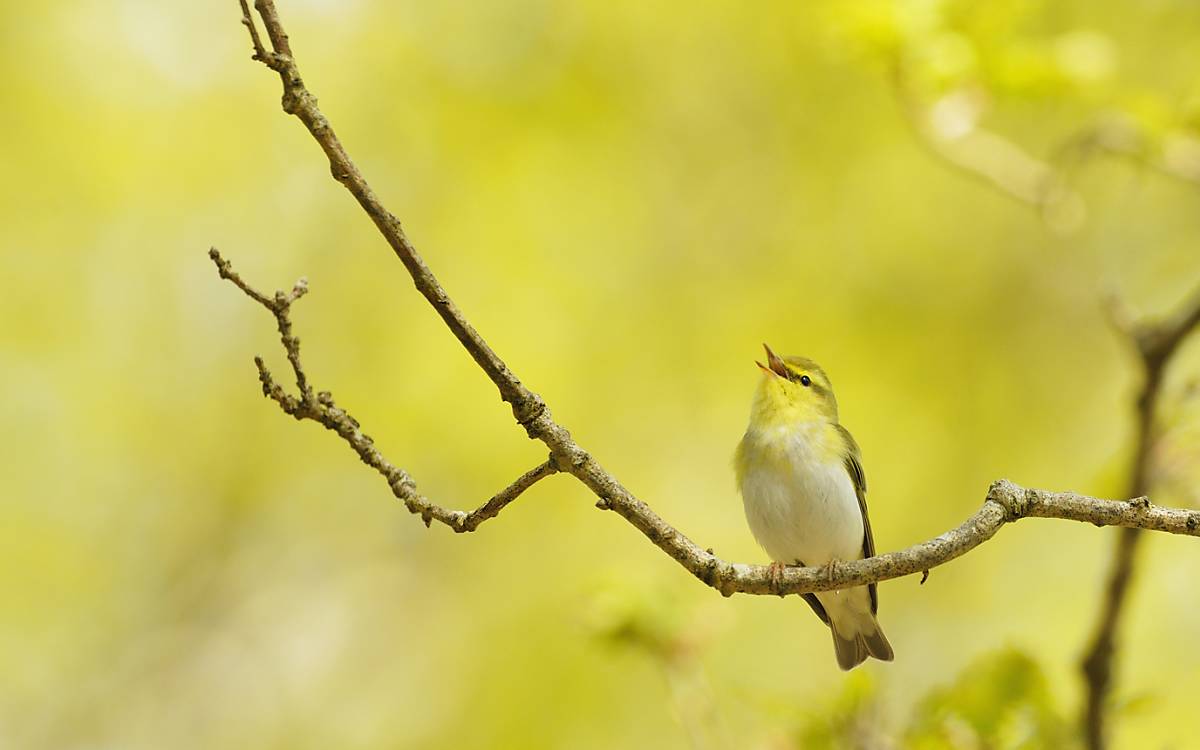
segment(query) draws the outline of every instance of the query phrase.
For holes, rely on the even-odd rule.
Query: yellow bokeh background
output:
[[[436,502],[468,509],[544,458],[432,311],[298,122],[279,111],[279,79],[252,60],[236,3],[104,2],[24,3],[0,2],[0,171],[0,436],[0,746],[19,748],[681,748],[699,745],[697,721],[726,747],[799,748],[801,732],[858,681],[871,687],[880,726],[900,735],[918,699],[1000,648],[1027,653],[1044,671],[1058,711],[1072,722],[1081,698],[1077,661],[1090,634],[1115,533],[1082,524],[1026,520],[920,584],[912,577],[881,585],[881,616],[898,658],[849,679],[836,669],[827,631],[796,598],[717,597],[566,477],[549,478],[472,536],[423,527],[332,433],[288,419],[260,395],[251,356],[285,367],[271,317],[217,277],[206,251],[216,245],[253,284],[279,289],[306,275],[313,290],[294,311],[309,373]],[[1196,185],[1155,168],[1155,160],[1196,146],[1200,9],[1186,2],[806,3],[278,0],[305,78],[363,172],[471,321],[589,452],[672,524],[729,560],[764,562],[743,520],[729,462],[747,415],[761,343],[819,360],[834,379],[844,421],[862,446],[878,548],[894,551],[950,529],[978,507],[993,479],[1120,497],[1126,488],[1139,376],[1131,347],[1107,324],[1100,299],[1114,289],[1149,316],[1170,311],[1200,282]],[[1196,739],[1189,712],[1200,689],[1196,540],[1156,535],[1146,543],[1119,661],[1117,747],[1186,747]],[[897,58],[912,70],[923,102],[965,89],[987,98],[982,123],[1039,159],[1104,115],[1121,117],[1149,143],[1137,157],[1094,155],[1069,171],[1086,213],[1063,226],[937,157],[905,114],[892,76]],[[1164,423],[1176,424],[1200,361],[1193,342],[1171,369]],[[623,618],[653,623],[671,652],[625,647],[610,625]],[[1185,480],[1156,501],[1192,503]]]

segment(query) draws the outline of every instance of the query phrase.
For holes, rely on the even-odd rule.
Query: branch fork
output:
[[[1181,344],[1200,323],[1200,289],[1172,314],[1159,321],[1142,321],[1120,296],[1110,293],[1106,308],[1112,326],[1131,343],[1138,356],[1144,378],[1137,400],[1136,445],[1128,494],[1139,496],[1129,502],[1137,512],[1146,513],[1153,509],[1147,496],[1154,482],[1152,460],[1159,434],[1155,420],[1158,409],[1166,369]],[[1106,720],[1111,694],[1118,631],[1136,568],[1136,553],[1142,536],[1138,528],[1126,528],[1118,539],[1094,633],[1080,665],[1086,689],[1086,697],[1081,721],[1087,746],[1092,750],[1103,750],[1108,744]],[[1194,513],[1184,519],[1184,533],[1195,534],[1200,523]]]

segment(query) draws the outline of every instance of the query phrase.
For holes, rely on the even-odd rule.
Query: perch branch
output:
[[[1144,380],[1137,402],[1136,447],[1130,482],[1130,495],[1147,495],[1153,484],[1151,461],[1157,438],[1154,420],[1161,394],[1165,371],[1174,353],[1192,330],[1200,324],[1200,289],[1187,302],[1163,322],[1138,324],[1116,297],[1110,300],[1109,310],[1114,326],[1133,342],[1143,368]],[[1124,528],[1118,539],[1094,633],[1081,664],[1086,690],[1082,722],[1087,746],[1092,750],[1103,750],[1107,745],[1106,717],[1111,690],[1118,631],[1136,567],[1136,554],[1142,534],[1138,528]]]
[[[923,572],[957,558],[991,538],[1004,524],[1028,517],[1053,518],[1195,536],[1200,536],[1200,512],[1157,507],[1143,497],[1127,501],[1104,500],[1076,494],[1027,489],[1002,479],[991,486],[982,508],[958,527],[928,541],[900,551],[840,564],[832,574],[825,568],[788,567],[776,577],[768,566],[730,563],[701,548],[636,499],[609,478],[608,498],[601,494],[600,506],[616,510],[697,578],[727,596],[734,593],[783,595],[846,588]],[[412,478],[385,458],[353,417],[336,405],[330,393],[323,391],[308,399],[287,393],[274,379],[261,358],[255,358],[264,394],[295,419],[316,421],[338,434],[369,465],[385,478],[396,497],[428,524],[434,519],[458,531],[472,531],[483,521],[494,516],[532,484],[560,469],[554,457],[518,478],[515,482],[472,513],[445,509],[417,493]],[[308,287],[299,282],[290,293],[278,292],[271,298],[244,282],[215,248],[209,252],[221,275],[275,315],[283,346],[299,383],[307,383],[299,352],[299,340],[291,333],[290,306]],[[588,483],[581,469],[590,460],[561,469]]]

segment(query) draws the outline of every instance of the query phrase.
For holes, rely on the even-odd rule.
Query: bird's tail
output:
[[[830,623],[837,661],[842,670],[849,670],[859,665],[869,656],[884,661],[891,661],[894,657],[893,651],[874,614],[850,609],[843,609],[830,619]]]

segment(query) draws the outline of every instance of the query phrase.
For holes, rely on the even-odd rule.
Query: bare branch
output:
[[[548,420],[534,430],[531,422],[545,411],[543,400],[526,388],[465,318],[404,234],[399,220],[384,207],[346,152],[330,124],[318,107],[316,98],[306,88],[291,53],[287,35],[271,0],[258,0],[255,4],[274,49],[263,62],[279,73],[283,89],[283,110],[299,118],[323,150],[328,160],[333,177],[351,192],[409,272],[418,290],[428,301],[476,362],[498,388],[502,399],[510,404],[518,421],[531,431],[531,436],[540,438],[557,426]]]
[[[209,256],[216,265],[220,277],[230,281],[252,299],[272,312],[276,310],[274,299],[263,294],[252,288],[241,279],[240,275],[233,271],[231,263],[224,259],[216,248],[210,248]]]
[[[1158,437],[1155,427],[1155,419],[1166,368],[1181,343],[1200,323],[1200,288],[1174,314],[1157,323],[1137,323],[1132,312],[1119,297],[1110,297],[1108,308],[1113,325],[1131,340],[1139,355],[1144,373],[1144,381],[1137,403],[1137,437],[1129,494],[1141,496],[1150,492],[1154,479],[1151,475],[1151,457],[1154,453]],[[1118,540],[1094,633],[1081,665],[1087,691],[1082,720],[1087,746],[1092,750],[1103,750],[1107,744],[1106,716],[1112,687],[1113,664],[1119,628],[1136,567],[1136,554],[1142,534],[1138,528],[1124,528]]]
[[[433,503],[416,491],[415,483],[407,473],[387,460],[375,446],[372,439],[362,431],[359,422],[347,412],[336,405],[331,393],[323,391],[314,396],[300,358],[299,339],[293,335],[290,314],[290,305],[307,292],[307,284],[303,278],[287,293],[280,291],[269,297],[245,282],[215,247],[208,252],[221,277],[230,281],[249,297],[272,313],[276,320],[282,343],[295,376],[300,396],[293,396],[277,383],[261,357],[254,357],[264,395],[277,403],[284,412],[299,420],[312,420],[335,432],[353,448],[362,461],[383,476],[394,494],[412,513],[420,515],[428,527],[434,519],[459,532],[472,532],[483,522],[494,517],[521,494],[542,479],[558,472],[557,467],[549,460],[528,471],[471,513],[448,509]]]
[[[724,593],[782,594],[839,589],[921,573],[955,559],[992,538],[1003,525],[1024,518],[1053,518],[1105,525],[1147,529],[1191,536],[1200,536],[1200,511],[1171,509],[1154,506],[1144,497],[1126,501],[1104,500],[1077,494],[1024,488],[1006,480],[999,480],[991,486],[982,508],[956,528],[930,540],[903,550],[856,561],[840,563],[831,577],[825,568],[786,567],[777,584],[771,580],[768,566],[729,564],[704,551],[684,565],[695,575]],[[713,580],[706,580],[705,574],[710,570],[714,571]]]
[[[1200,140],[1178,134],[1161,153],[1125,118],[1111,116],[1064,139],[1046,160],[1037,158],[1010,137],[978,125],[984,97],[980,92],[969,89],[956,90],[931,102],[922,101],[901,60],[892,63],[892,84],[902,112],[918,143],[938,160],[1016,200],[1033,208],[1050,229],[1068,233],[1081,225],[1087,214],[1085,199],[1069,183],[1073,172],[1095,155],[1122,158],[1167,177],[1195,186],[1200,184]]]
[[[1056,518],[1096,524],[1146,529],[1200,537],[1200,512],[1154,507],[1144,496],[1128,501],[1111,501],[1075,494],[1026,489],[1004,480],[993,484],[981,509],[956,528],[933,539],[904,550],[841,564],[832,573],[826,568],[789,567],[775,576],[768,566],[731,563],[700,547],[612,481],[595,493],[602,498],[597,506],[616,510],[659,547],[700,580],[727,596],[734,593],[781,595],[838,589],[920,573],[927,576],[930,569],[955,559],[991,538],[1003,525],[1026,517]],[[330,393],[322,392],[310,401],[292,396],[274,380],[261,357],[255,359],[264,393],[295,419],[317,421],[344,439],[366,463],[386,478],[395,495],[427,523],[437,520],[457,531],[474,531],[483,521],[493,517],[537,481],[559,470],[553,458],[526,473],[470,514],[442,508],[417,493],[410,476],[384,458],[354,418],[336,406]],[[298,284],[290,296],[278,291],[273,299],[255,290],[233,271],[230,264],[214,249],[209,252],[221,275],[275,315],[283,344],[300,380],[306,376],[299,358],[298,339],[291,335],[290,304],[307,288]],[[580,464],[566,469],[588,484],[606,476],[588,457]],[[577,474],[584,465],[593,467]]]
[[[263,45],[253,18],[248,5],[247,0],[239,0],[243,14],[242,21],[243,25],[247,28],[250,35],[254,52],[252,59],[260,61],[267,62],[267,53]]]
[[[546,461],[517,478],[513,483],[475,510],[463,516],[456,529],[469,532],[474,530],[483,522],[495,516],[527,489],[540,480],[558,471],[551,461]]]

